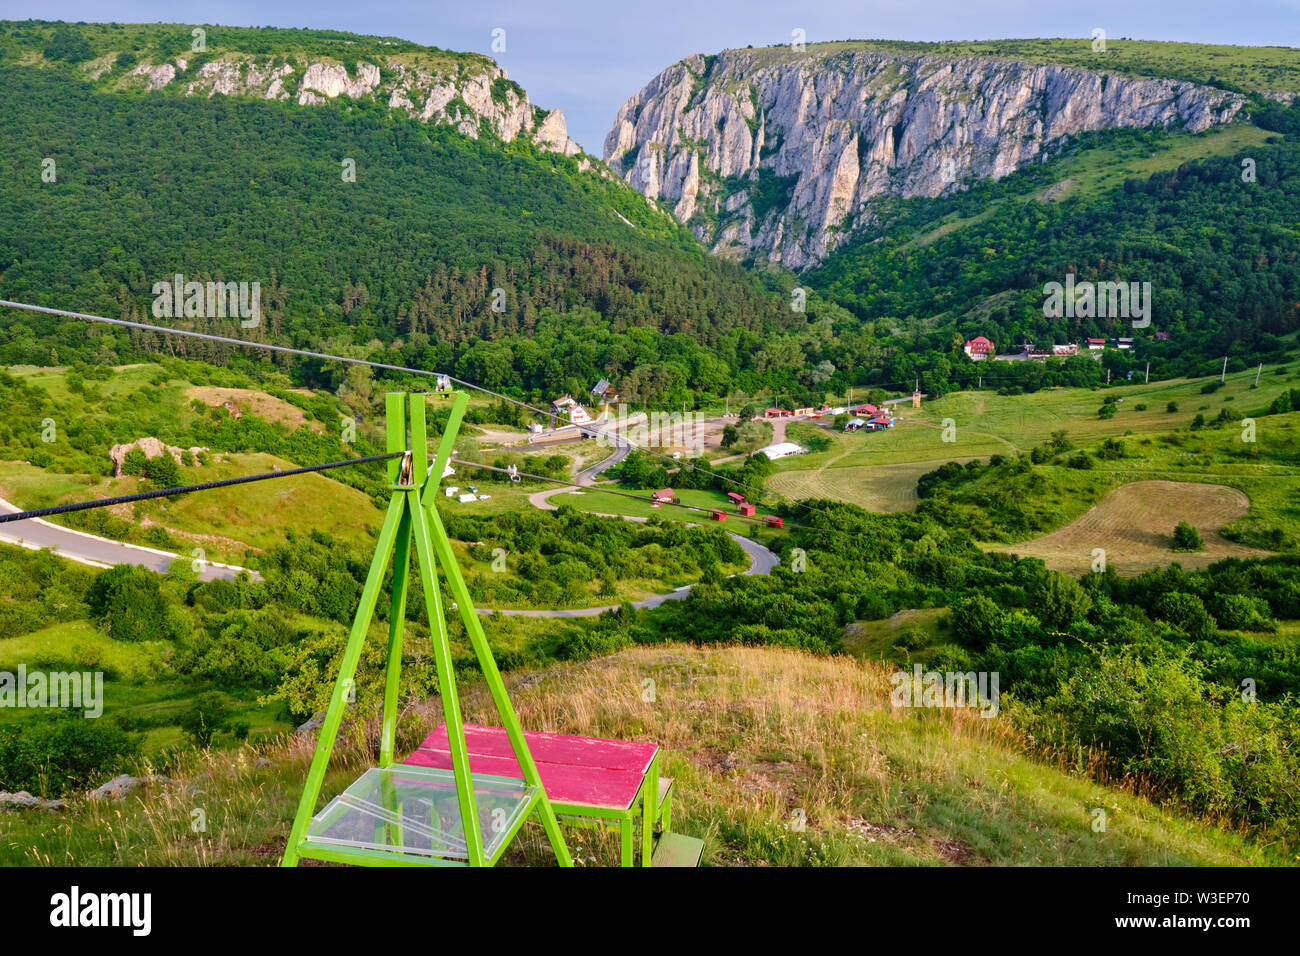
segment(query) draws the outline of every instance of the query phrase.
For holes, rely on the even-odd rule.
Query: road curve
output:
[[[48,548],[63,558],[94,567],[103,568],[124,564],[138,565],[166,574],[172,562],[182,558],[178,554],[126,543],[55,525],[38,517],[0,524],[0,541],[36,550]],[[208,561],[198,577],[206,581],[218,578],[233,579],[244,568]],[[13,514],[24,510],[0,497],[0,513]],[[248,571],[255,580],[261,578],[256,572]]]
[[[597,607],[568,609],[503,609],[477,608],[478,613],[484,615],[498,613],[509,616],[571,618],[596,616],[622,606],[616,604]],[[741,576],[768,575],[780,562],[779,556],[760,544],[735,533],[727,533],[750,557],[750,566]],[[650,608],[657,607],[670,600],[683,600],[689,595],[692,585],[686,585],[666,594],[655,595],[632,603],[633,608]]]

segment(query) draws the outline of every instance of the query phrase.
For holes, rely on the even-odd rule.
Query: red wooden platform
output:
[[[525,732],[525,737],[547,795],[553,803],[621,810],[629,809],[658,750],[657,745],[541,732]],[[504,729],[466,723],[464,727],[471,772],[523,778]],[[445,724],[439,726],[404,763],[450,770],[452,766]]]

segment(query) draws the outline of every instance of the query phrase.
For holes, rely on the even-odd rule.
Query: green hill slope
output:
[[[310,31],[209,31],[207,60],[176,52],[190,29],[10,24],[0,26],[0,180],[0,296],[120,316],[150,317],[155,284],[173,277],[260,283],[264,323],[246,334],[234,322],[214,323],[227,331],[302,343],[401,343],[388,360],[456,370],[484,384],[585,391],[612,366],[626,373],[680,359],[672,375],[643,374],[650,394],[687,386],[706,391],[751,364],[754,337],[801,327],[807,322],[738,266],[713,260],[685,230],[589,160],[547,147],[541,132],[549,114],[529,107],[521,92],[484,59],[382,40]],[[145,337],[92,336],[53,319],[8,317],[0,334],[0,362],[41,364],[78,358],[119,365],[159,346]],[[415,97],[457,94],[439,108],[400,107],[369,92],[364,56],[377,54],[376,90]],[[303,85],[297,98],[255,96],[271,70],[290,67]],[[152,92],[139,68],[174,70],[183,62],[182,74]],[[304,96],[310,71],[319,66],[316,87],[332,91],[330,76],[356,94]],[[721,375],[708,349],[726,342],[735,366]],[[51,46],[60,28],[72,36],[70,52]],[[533,124],[533,134],[509,136],[514,122]],[[443,87],[425,74],[436,67],[450,77]],[[235,94],[217,88],[228,67]],[[201,347],[190,356],[228,360]]]
[[[684,646],[628,651],[596,661],[510,677],[511,692],[520,713],[565,713],[545,729],[660,742],[667,754],[666,772],[677,780],[672,828],[705,839],[705,865],[1276,865],[1288,862],[1284,854],[1179,815],[1162,812],[1140,797],[1095,784],[1016,754],[1006,722],[954,712],[911,712],[890,709],[888,669],[843,658],[820,658],[789,650],[741,648],[706,651]],[[309,750],[296,740],[218,758],[197,756],[175,772],[177,784],[109,806],[78,801],[63,819],[30,814],[15,823],[0,857],[8,865],[263,865],[278,861],[306,771]],[[566,827],[571,850],[582,865],[610,865],[617,861],[617,835]],[[345,787],[372,759],[355,742],[338,747],[322,800]],[[401,745],[410,750],[437,721],[436,702],[405,721]],[[549,856],[531,823],[509,862],[546,864]],[[468,685],[467,719],[485,720],[492,708],[480,686]],[[202,790],[208,825],[204,834],[189,830],[194,786]],[[657,683],[656,702],[643,703],[640,689],[647,674]]]

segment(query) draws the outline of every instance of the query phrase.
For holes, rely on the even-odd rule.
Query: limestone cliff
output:
[[[163,62],[142,61],[128,70],[115,69],[111,56],[88,66],[87,72],[92,78],[114,88],[172,92],[188,96],[240,96],[293,101],[301,105],[319,105],[344,95],[355,100],[376,100],[428,123],[453,125],[460,132],[475,139],[486,128],[507,143],[523,135],[544,150],[575,156],[581,149],[568,135],[563,113],[557,109],[546,111],[532,105],[525,90],[509,80],[505,71],[485,57],[466,55],[459,61],[414,58],[407,54],[372,62],[358,61],[349,67],[334,60],[301,56],[270,56],[229,52],[193,65],[185,57]]]
[[[798,269],[820,262],[853,227],[869,219],[873,200],[885,195],[935,197],[973,178],[1000,178],[1042,157],[1066,136],[1117,127],[1164,127],[1200,131],[1233,118],[1245,104],[1240,95],[1181,81],[1135,77],[1064,66],[990,58],[897,53],[835,46],[831,48],[734,50],[708,57],[695,55],[665,70],[622,106],[604,145],[604,158],[615,172],[650,198],[663,203],[717,253],[768,259]]]

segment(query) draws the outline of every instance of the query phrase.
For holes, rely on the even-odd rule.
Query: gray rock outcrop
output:
[[[1118,127],[1167,127],[1197,132],[1233,119],[1246,103],[1240,95],[1181,81],[1126,76],[1071,67],[991,58],[892,53],[869,50],[771,48],[727,51],[712,57],[695,55],[663,71],[621,108],[604,144],[604,158],[616,174],[671,211],[717,253],[767,259],[799,270],[823,259],[850,230],[871,219],[872,202],[882,196],[934,197],[962,187],[963,180],[1002,177],[1046,156],[1064,137]]]

